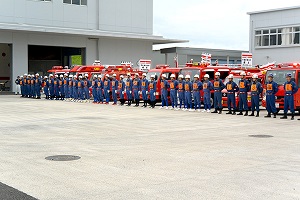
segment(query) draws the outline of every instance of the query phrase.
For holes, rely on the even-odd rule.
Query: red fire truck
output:
[[[166,73],[167,79],[170,83],[171,79],[170,76],[172,75],[170,74],[175,74],[177,79],[180,70],[182,69],[180,68],[170,68],[170,66],[168,65],[157,65],[155,69],[152,69],[148,71],[146,78],[149,80],[151,80],[151,75],[155,75],[155,80],[157,81],[157,85],[156,98],[157,102],[161,102],[161,87],[160,83],[162,79],[162,75]],[[168,91],[168,96],[170,96],[170,91]]]
[[[279,90],[276,95],[276,105],[275,103],[278,112],[284,109],[284,84],[286,81],[286,74],[290,73],[291,75],[292,73],[292,79],[299,87],[300,85],[300,63],[284,63],[280,64],[277,64],[275,68],[267,70],[266,73],[266,81],[269,74],[273,74],[274,78],[274,81],[278,84],[278,88]],[[296,110],[300,111],[300,89],[295,95],[294,101],[295,107]],[[263,107],[266,107],[266,98],[265,94],[266,90],[266,84],[264,84],[264,95],[262,103]]]

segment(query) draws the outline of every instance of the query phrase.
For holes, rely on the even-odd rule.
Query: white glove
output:
[[[111,90],[107,90],[108,94],[110,91]]]
[[[130,91],[130,95],[132,92],[133,91]]]
[[[116,95],[117,94],[117,90],[115,90]]]
[[[122,91],[122,95],[123,94],[126,92]]]
[[[148,94],[148,91],[146,91],[146,94]]]
[[[141,94],[143,92],[139,91],[138,94]]]

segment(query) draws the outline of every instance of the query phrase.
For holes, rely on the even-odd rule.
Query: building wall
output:
[[[276,28],[294,26],[300,26],[300,8],[295,9],[285,10],[271,12],[252,14],[250,14],[250,50],[253,54],[253,61],[255,65],[260,64],[264,64],[275,61],[279,63],[284,62],[300,62],[300,45],[289,46],[255,47],[255,30],[257,29],[272,28]]]
[[[51,2],[47,2],[35,0],[1,0],[0,15],[0,23],[20,24],[21,26],[26,24],[30,25],[41,26],[62,27],[66,28],[85,29],[99,30],[119,32],[151,34],[153,33],[153,0],[88,0],[88,5],[84,6],[65,4],[64,5],[63,0],[52,0]]]

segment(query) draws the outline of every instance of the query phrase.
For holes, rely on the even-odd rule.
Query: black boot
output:
[[[247,110],[244,116],[248,116],[248,112]]]
[[[232,115],[236,115],[236,110],[234,110],[232,114]]]
[[[210,113],[218,113],[218,110],[216,109],[212,112]]]
[[[294,119],[295,114],[293,112],[292,115],[291,120],[295,120]]]
[[[232,113],[231,109],[230,111],[226,113],[227,115],[232,114]]]
[[[241,116],[243,115],[243,112],[241,111],[236,115]]]
[[[285,113],[283,117],[280,117],[280,119],[287,119],[287,113],[286,115]]]
[[[144,104],[144,108],[147,108],[148,101],[145,101]]]
[[[259,117],[259,111],[257,111],[256,117]]]
[[[217,114],[222,114],[222,109],[219,109],[219,113]]]
[[[273,113],[273,118],[276,118],[276,113]]]
[[[269,112],[268,115],[264,116],[266,118],[271,118],[271,114]]]
[[[255,116],[253,110],[252,113],[248,116]]]

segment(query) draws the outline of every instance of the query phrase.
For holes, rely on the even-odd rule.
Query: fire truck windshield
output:
[[[192,79],[195,75],[200,75],[199,72],[200,74],[200,70],[198,69],[182,69],[179,73],[179,74],[184,76],[185,78],[186,75],[190,75]]]
[[[271,70],[267,71],[266,77],[270,76],[269,75],[269,74],[273,74],[274,78],[273,80],[279,85],[283,85],[286,81],[286,76],[288,73],[292,74],[292,78],[295,78],[295,70]]]
[[[155,75],[155,79],[156,81],[159,75],[160,77],[160,72],[156,71],[158,72],[148,72],[146,76],[147,81],[148,80],[151,80],[151,75]]]

